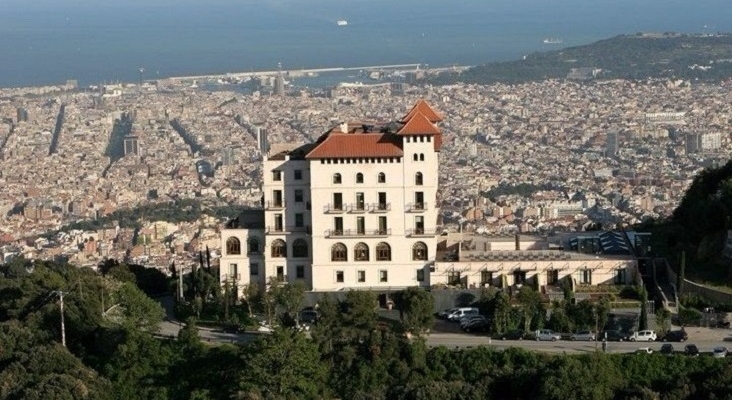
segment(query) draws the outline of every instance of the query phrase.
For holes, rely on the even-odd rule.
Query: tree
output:
[[[495,334],[506,332],[509,328],[511,324],[511,307],[508,296],[502,291],[500,291],[495,294],[493,301],[493,313],[492,332]]]
[[[306,288],[300,281],[282,286],[276,286],[275,299],[277,306],[282,309],[282,313],[280,319],[289,323],[300,323],[297,319],[298,312],[303,299]]]
[[[109,308],[103,312],[104,320],[120,325],[125,326],[130,329],[136,329],[148,332],[157,332],[159,325],[164,318],[165,312],[161,305],[148,297],[143,293],[134,285],[130,283],[123,283],[116,288],[110,295],[111,302]]]
[[[671,327],[671,313],[668,309],[664,308],[659,308],[655,314],[656,318],[656,322],[659,333],[663,334],[669,331]]]
[[[648,330],[648,315],[647,317],[648,309],[647,311],[648,303],[648,295],[646,289],[640,286],[639,291],[640,295],[641,307],[639,321],[639,330]]]
[[[539,293],[529,286],[525,285],[520,290],[517,297],[521,308],[522,315],[524,326],[524,331],[530,331],[533,319],[538,317],[542,299]]]
[[[400,313],[400,320],[405,331],[418,335],[422,334],[430,329],[433,322],[434,300],[431,294],[425,290],[418,287],[410,287],[405,290],[400,291],[394,294],[394,298],[395,304]]]
[[[682,251],[681,256],[681,260],[679,270],[677,277],[677,297],[681,298],[683,294],[684,288],[685,275],[686,263],[686,255],[685,251]]]
[[[241,397],[254,395],[269,399],[317,399],[322,398],[328,372],[321,362],[317,346],[300,333],[292,330],[277,330],[272,334],[242,347],[242,356],[246,373],[241,374],[239,392]]]
[[[377,304],[376,296],[372,291],[351,290],[346,293],[345,299],[339,303],[339,309],[341,316],[341,325],[351,330],[356,336],[360,336],[374,329],[378,318],[376,310]]]
[[[260,290],[259,286],[255,283],[251,282],[243,286],[243,296],[242,298],[246,303],[248,311],[250,317],[254,315],[253,311],[253,307]]]
[[[598,334],[604,330],[608,320],[611,308],[609,300],[605,295],[595,304],[595,315],[597,319],[597,326]]]

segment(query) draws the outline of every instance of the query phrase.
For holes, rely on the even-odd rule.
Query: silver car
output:
[[[552,331],[552,330],[547,329],[544,329],[537,331],[536,338],[537,341],[556,341],[561,339],[561,335]]]
[[[727,355],[728,351],[726,347],[720,346],[719,347],[715,347],[713,350],[713,357],[716,358],[725,358]]]

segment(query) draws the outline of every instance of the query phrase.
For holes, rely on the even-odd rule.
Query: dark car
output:
[[[513,330],[503,333],[500,337],[501,340],[521,340],[525,337],[525,333],[523,330],[515,329],[517,330]]]
[[[689,344],[685,346],[684,353],[685,354],[689,356],[699,356],[699,352],[698,347],[694,344]]]
[[[489,320],[484,318],[482,319],[476,319],[472,320],[466,325],[462,328],[466,332],[487,332],[490,330],[491,324]]]
[[[299,318],[301,323],[308,324],[315,324],[319,318],[319,312],[315,310],[310,309],[306,309],[302,311],[301,310],[300,316]]]
[[[669,344],[665,344],[661,346],[660,353],[666,355],[670,355],[674,353],[674,349],[673,345]]]
[[[627,340],[627,336],[623,335],[620,331],[614,330],[609,330],[602,332],[602,334],[597,338],[600,340],[605,339],[608,341],[617,341],[621,342]]]
[[[688,340],[688,335],[685,330],[677,330],[675,331],[671,331],[665,334],[661,339],[662,341],[667,342],[683,342],[687,340]]]

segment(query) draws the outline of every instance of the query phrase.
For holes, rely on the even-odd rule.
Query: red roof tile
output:
[[[406,122],[412,118],[415,114],[420,113],[427,117],[428,120],[433,123],[439,122],[443,120],[442,116],[432,109],[426,101],[421,98],[413,107],[406,116],[402,118],[402,122]]]
[[[399,157],[403,156],[400,137],[386,133],[360,133],[348,134],[331,131],[324,139],[319,140],[319,144],[307,154],[306,159],[333,158],[385,157]]]
[[[440,134],[439,128],[430,121],[426,115],[419,113],[414,114],[397,133],[399,135],[435,135]]]

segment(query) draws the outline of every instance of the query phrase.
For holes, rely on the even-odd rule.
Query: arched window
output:
[[[385,183],[386,179],[385,174],[383,172],[378,174],[378,183]]]
[[[421,186],[422,184],[423,186],[423,176],[421,172],[417,172],[415,175],[415,185]]]
[[[226,241],[226,249],[227,255],[240,255],[241,253],[241,244],[239,239],[235,237],[229,237]]]
[[[421,152],[419,156],[420,160],[420,161],[424,161],[424,154],[422,153]]]
[[[274,257],[286,257],[287,255],[287,249],[286,244],[283,240],[279,239],[278,239],[274,241],[273,240],[271,247],[271,256]]]
[[[259,240],[256,238],[251,237],[248,241],[248,253],[260,253]]]
[[[412,253],[413,260],[427,260],[428,258],[428,249],[426,244],[422,242],[416,242],[413,246],[412,251],[413,255]]]
[[[354,246],[354,260],[357,261],[369,261],[369,249],[367,244],[360,242]]]
[[[331,261],[347,261],[347,250],[346,246],[342,243],[335,243],[331,248]]]
[[[419,154],[415,153],[413,155],[413,161],[418,161],[418,155]]]
[[[307,242],[303,239],[299,239],[295,240],[292,247],[293,247],[293,254],[292,252],[293,257],[304,258],[308,257],[308,246]]]
[[[356,183],[363,183],[363,174],[361,173],[357,173],[356,178]]]
[[[390,246],[386,243],[385,242],[381,242],[377,244],[376,249],[376,260],[379,261],[390,261],[391,259],[391,250]]]
[[[333,183],[336,184],[340,184],[342,181],[341,174],[337,173],[336,172],[333,176]]]

